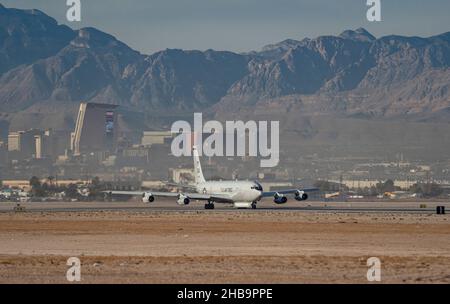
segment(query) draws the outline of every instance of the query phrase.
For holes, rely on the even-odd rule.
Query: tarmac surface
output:
[[[447,215],[450,211],[450,202],[412,202],[390,201],[366,202],[331,202],[309,201],[304,202],[290,201],[282,205],[277,205],[268,199],[258,203],[256,210],[246,209],[252,212],[269,211],[284,212],[307,212],[358,213],[370,212],[371,213],[414,213],[435,214],[437,206],[445,206]],[[94,202],[33,202],[19,203],[28,212],[85,212],[108,211],[141,212],[198,212],[202,211],[207,212],[214,212],[238,210],[231,205],[215,203],[215,210],[204,210],[204,202],[192,202],[191,204],[184,206],[177,205],[175,201],[168,199],[162,199],[150,204],[136,201]],[[0,202],[0,212],[12,212],[17,203],[7,202]]]

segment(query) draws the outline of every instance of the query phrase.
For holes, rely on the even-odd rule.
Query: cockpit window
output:
[[[252,189],[255,189],[259,191],[263,191],[263,189],[262,185],[258,182],[256,180],[254,186],[252,186]]]

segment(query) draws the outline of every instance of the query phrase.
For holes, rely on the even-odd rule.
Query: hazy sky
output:
[[[3,6],[21,8],[38,8],[59,21],[67,24],[74,28],[92,26],[111,34],[135,49],[147,54],[167,48],[229,50],[239,52],[258,50],[263,46],[289,38],[300,39],[326,34],[338,34],[344,30],[364,27],[377,37],[389,34],[428,36],[450,31],[450,0],[381,0],[383,22],[371,23],[366,20],[366,0],[82,0],[82,22],[69,23],[65,18],[67,8],[65,0],[0,0]]]

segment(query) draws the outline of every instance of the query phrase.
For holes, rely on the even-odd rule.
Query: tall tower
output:
[[[72,136],[72,141],[71,145],[74,155],[79,155],[85,152],[106,151],[110,151],[113,149],[117,133],[116,118],[117,116],[115,110],[118,106],[109,104],[87,103],[81,103],[80,106],[76,123],[75,129]]]

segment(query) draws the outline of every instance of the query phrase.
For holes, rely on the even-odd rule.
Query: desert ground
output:
[[[381,261],[381,283],[450,283],[450,216],[427,213],[402,213],[374,212],[370,213],[304,212],[285,212],[274,210],[254,212],[250,210],[192,211],[107,211],[83,212],[0,212],[0,283],[66,283],[67,258],[78,257],[81,262],[81,283],[368,283],[366,276],[368,268],[366,264],[369,257],[378,257]]]

